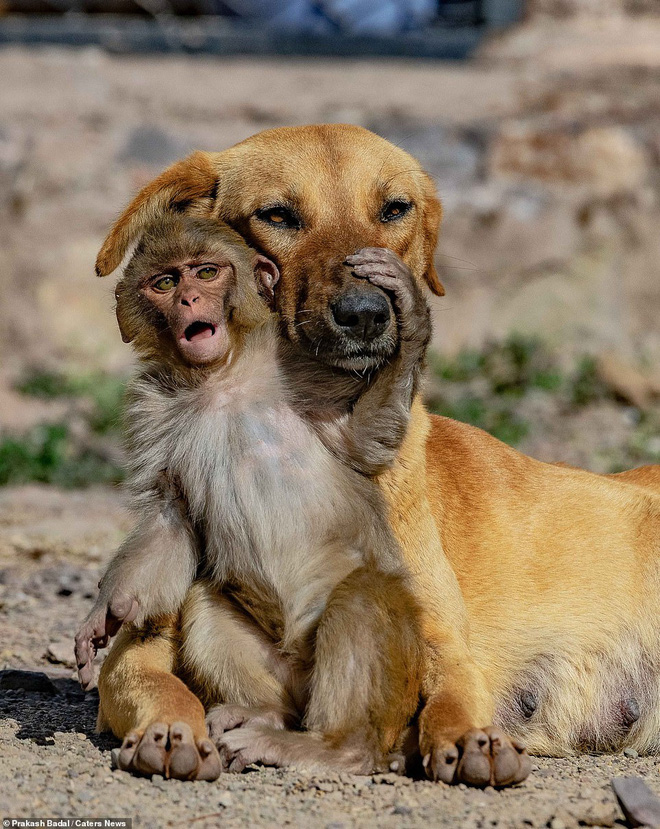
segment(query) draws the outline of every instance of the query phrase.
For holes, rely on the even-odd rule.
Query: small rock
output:
[[[595,803],[585,808],[585,810],[575,815],[581,825],[599,827],[614,827],[620,814],[615,804],[602,802],[604,803]]]
[[[411,807],[403,803],[395,803],[392,814],[406,816],[411,815],[413,811]]]
[[[559,818],[552,818],[548,824],[550,829],[566,829],[566,824]]]
[[[61,664],[72,668],[76,667],[75,662],[75,658],[73,650],[73,644],[68,642],[54,642],[49,645],[45,654],[47,659],[51,662],[57,664]]]
[[[58,695],[58,690],[50,679],[45,673],[36,671],[29,671],[14,669],[7,669],[0,671],[0,690],[20,690],[33,692],[46,693],[50,695]]]
[[[218,797],[218,805],[224,808],[228,808],[233,804],[233,799],[231,793],[227,791],[220,793]]]
[[[638,758],[639,756],[638,752],[635,749],[631,748],[626,748],[623,750],[623,754],[627,757],[632,758]]]

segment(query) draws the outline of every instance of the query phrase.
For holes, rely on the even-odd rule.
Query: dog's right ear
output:
[[[148,224],[166,214],[187,212],[202,216],[208,216],[215,202],[217,187],[217,173],[213,163],[213,154],[198,151],[167,169],[151,183],[144,187],[118,219],[104,242],[96,260],[96,272],[98,276],[107,276],[119,266],[131,244]]]

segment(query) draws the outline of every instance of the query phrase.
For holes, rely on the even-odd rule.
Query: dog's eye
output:
[[[218,268],[211,266],[204,266],[198,270],[196,276],[203,280],[209,280],[214,278],[218,273]]]
[[[390,201],[385,204],[381,212],[380,218],[381,222],[387,222],[399,219],[411,210],[412,203],[401,199]]]
[[[274,206],[259,209],[255,215],[259,220],[271,225],[292,229],[298,229],[302,226],[299,217],[290,208],[282,206]]]
[[[153,287],[158,291],[163,292],[167,292],[171,290],[176,286],[178,282],[178,278],[172,275],[164,275],[158,279],[153,283]]]

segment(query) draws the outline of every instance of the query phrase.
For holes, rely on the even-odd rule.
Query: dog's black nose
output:
[[[359,291],[353,290],[342,295],[332,306],[332,314],[337,325],[347,334],[356,339],[366,341],[374,339],[382,334],[388,327],[390,320],[390,305],[385,295],[380,291]]]

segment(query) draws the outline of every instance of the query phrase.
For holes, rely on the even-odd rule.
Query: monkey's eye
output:
[[[203,280],[209,280],[214,278],[218,273],[218,268],[214,266],[204,266],[197,271],[196,276]]]
[[[166,275],[161,277],[153,283],[153,287],[157,290],[162,292],[166,292],[172,290],[178,283],[178,279],[171,275]]]
[[[384,223],[402,218],[405,214],[409,212],[413,206],[411,202],[401,199],[396,199],[390,201],[385,204],[381,211],[380,217],[380,221]]]
[[[262,208],[256,211],[255,216],[261,221],[274,226],[291,229],[300,229],[302,223],[300,219],[293,210],[285,206],[279,205]]]

